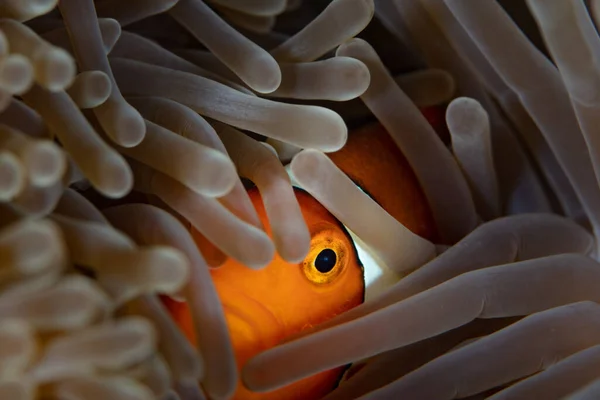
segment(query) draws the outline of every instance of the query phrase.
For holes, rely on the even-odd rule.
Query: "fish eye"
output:
[[[320,285],[333,282],[342,272],[347,261],[349,249],[343,234],[334,229],[325,229],[318,232],[312,236],[310,250],[302,265],[302,269],[305,275],[312,283]]]
[[[331,271],[335,266],[337,262],[337,256],[334,250],[330,249],[331,248],[327,248],[320,251],[316,258],[314,262],[315,267],[319,272],[323,273],[327,273]]]

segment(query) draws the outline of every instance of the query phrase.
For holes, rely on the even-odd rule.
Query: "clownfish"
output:
[[[272,262],[263,269],[253,270],[230,258],[217,268],[211,269],[211,276],[223,307],[239,370],[253,356],[280,343],[305,329],[325,321],[362,303],[365,290],[363,268],[352,239],[342,224],[318,202],[307,193],[297,188],[293,188],[311,236],[309,253],[301,264],[291,264],[276,255]],[[319,399],[331,391],[336,385],[345,368],[338,368],[315,375],[271,393],[252,393],[240,383],[233,398],[237,400],[262,399]],[[182,303],[177,304],[167,300],[165,304],[188,338],[194,341],[194,335],[189,312]],[[247,192],[267,233],[270,234],[270,227],[258,190],[252,187]]]
[[[351,236],[340,221],[306,192],[293,188],[311,236],[310,250],[306,258],[300,264],[291,264],[276,256],[270,264],[261,270],[253,270],[228,257],[218,268],[211,269],[211,276],[223,306],[235,353],[237,365],[240,370],[248,360],[259,353],[284,342],[288,338],[361,304],[365,297],[365,277],[362,264]],[[346,146],[338,152],[329,154],[332,161],[366,193],[396,219],[417,234],[429,240],[436,240],[436,228],[424,195],[414,174],[404,156],[381,125],[374,124],[351,132]],[[323,372],[268,393],[253,393],[239,383],[233,400],[264,400],[319,400],[334,389],[344,374],[346,367],[342,367]],[[190,314],[185,304],[166,299],[165,304],[180,327],[193,343],[194,337]],[[270,226],[258,190],[252,187],[248,193],[266,230],[270,235]],[[192,234],[201,242],[200,234],[192,229]],[[206,246],[200,246],[203,252]]]

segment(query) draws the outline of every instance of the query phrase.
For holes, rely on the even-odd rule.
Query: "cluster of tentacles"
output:
[[[596,261],[600,228],[600,40],[594,19],[600,3],[595,1],[397,0],[0,0],[0,399],[54,399],[228,399],[239,381],[254,392],[270,391],[316,373],[352,363],[343,381],[325,399],[452,399],[456,398],[531,399],[597,399],[600,395],[600,264]],[[294,180],[342,222],[396,281],[364,304],[255,357],[238,373],[223,311],[210,276],[210,258],[189,234],[192,228],[220,252],[256,270],[267,265],[276,254],[294,264],[306,257],[310,238],[291,184]],[[360,189],[325,155],[343,148],[351,129],[374,119],[382,125],[405,156],[421,186],[439,233],[440,243],[432,243],[411,232]],[[190,305],[198,347],[190,345],[160,302],[159,293],[181,298]],[[444,107],[450,142],[445,144],[421,111],[431,106]],[[260,190],[273,236],[267,236],[244,187],[248,180]]]

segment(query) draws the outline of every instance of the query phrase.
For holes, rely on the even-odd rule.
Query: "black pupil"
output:
[[[315,266],[318,271],[322,273],[328,273],[335,267],[337,260],[336,252],[328,248],[321,251],[318,255],[315,260]]]

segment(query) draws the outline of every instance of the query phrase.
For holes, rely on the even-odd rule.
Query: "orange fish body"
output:
[[[309,327],[323,322],[362,303],[365,291],[363,270],[351,238],[340,222],[305,191],[294,190],[312,238],[309,253],[302,264],[290,264],[278,256],[263,270],[252,270],[232,259],[226,259],[220,267],[211,270],[212,279],[223,305],[232,340],[239,370],[252,357]],[[424,195],[408,163],[387,133],[378,123],[352,132],[346,146],[341,150],[329,155],[339,168],[394,217],[414,232],[430,240],[436,238],[436,230]],[[315,375],[270,393],[252,393],[239,383],[234,399],[239,400],[263,399],[268,400],[320,399],[335,388],[345,369],[338,368]],[[165,299],[165,303],[176,321],[193,344],[195,339],[187,304]],[[258,191],[250,188],[249,195],[266,230],[270,235],[270,226]],[[201,235],[191,229],[202,253],[211,256],[211,247]]]
[[[212,271],[213,280],[222,301],[236,354],[236,359],[239,369],[253,356],[280,343],[287,338],[312,325],[318,324],[362,303],[364,296],[364,286],[363,271],[351,238],[340,223],[330,213],[308,194],[296,189],[296,195],[311,235],[311,244],[309,254],[301,264],[290,264],[277,256],[266,268],[254,271],[232,260]],[[270,393],[253,393],[242,387],[238,388],[235,399],[318,399],[333,389],[342,371],[338,369],[317,375]],[[257,190],[253,189],[249,193],[260,217],[269,233],[268,221]]]
[[[311,196],[296,188],[295,193],[311,235],[311,243],[309,254],[301,264],[290,264],[277,255],[269,265],[260,270],[253,270],[230,258],[219,267],[211,270],[212,279],[223,306],[239,370],[253,356],[280,343],[290,336],[312,326],[323,322],[362,303],[364,298],[364,282],[362,266],[351,238],[341,223]],[[337,383],[345,368],[336,368],[316,375],[269,393],[252,393],[240,384],[233,399],[240,400],[260,399],[303,400],[319,399],[331,391]],[[188,338],[195,343],[190,315],[185,304],[167,300],[165,303]],[[270,235],[270,227],[258,190],[249,189],[249,195],[266,230]]]

